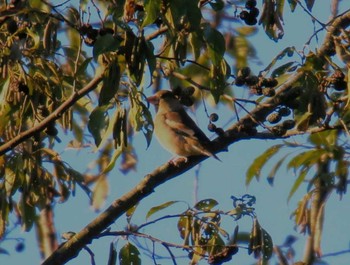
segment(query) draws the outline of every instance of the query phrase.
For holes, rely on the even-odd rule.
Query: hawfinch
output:
[[[157,112],[154,121],[154,131],[157,138],[161,145],[170,152],[178,156],[185,157],[185,161],[187,161],[187,157],[192,156],[204,155],[205,156],[211,156],[219,160],[220,160],[216,155],[211,152],[211,142],[208,138],[190,117],[186,112],[183,106],[170,90],[160,90],[152,96],[148,98],[148,101],[156,106]]]

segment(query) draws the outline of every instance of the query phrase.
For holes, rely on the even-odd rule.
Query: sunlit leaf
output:
[[[129,242],[128,241],[120,250],[119,255],[119,259],[120,265],[139,265],[141,264],[140,253],[138,249],[134,245]]]
[[[106,199],[108,195],[109,190],[109,186],[108,181],[105,175],[101,175],[97,181],[92,191],[92,206],[95,211],[97,211],[101,209],[104,204]]]
[[[249,185],[253,178],[256,177],[257,180],[259,180],[262,168],[268,162],[271,157],[279,151],[282,146],[283,148],[283,144],[279,144],[273,146],[269,148],[262,154],[256,158],[255,159],[248,169],[246,175],[246,185]]]
[[[167,202],[166,202],[160,205],[152,207],[147,213],[146,215],[146,219],[147,219],[153,215],[154,214],[174,204],[180,202],[178,201],[169,201]]]
[[[300,172],[298,177],[294,183],[289,193],[287,201],[288,199],[288,202],[300,186],[304,181],[306,176],[309,171],[309,167],[304,167]]]
[[[212,199],[205,199],[203,200],[202,200],[196,203],[196,205],[194,207],[195,209],[203,211],[209,211],[217,205],[218,205],[218,202],[216,200]]]
[[[160,15],[161,0],[145,0],[144,5],[144,9],[146,13],[146,15],[142,25],[142,27],[144,27],[150,24],[153,24]]]
[[[103,169],[102,174],[105,174],[111,171],[115,166],[115,164],[117,160],[122,153],[122,148],[117,148],[117,149],[113,151],[113,154],[109,162],[105,168]]]
[[[126,211],[126,215],[128,223],[130,223],[131,219],[134,214],[136,210],[138,205],[140,204],[138,203],[136,204]]]

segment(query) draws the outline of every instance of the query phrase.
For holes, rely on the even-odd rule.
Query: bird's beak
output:
[[[149,97],[148,96],[147,100],[150,104],[157,105],[155,106],[159,105],[159,97],[156,95],[154,95]]]

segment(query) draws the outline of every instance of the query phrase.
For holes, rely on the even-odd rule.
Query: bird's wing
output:
[[[207,137],[202,131],[188,115],[185,110],[179,110],[181,111],[173,112],[169,112],[165,114],[165,123],[175,131],[179,134],[180,134],[187,137],[194,138],[198,139],[201,142],[208,142],[210,141]]]

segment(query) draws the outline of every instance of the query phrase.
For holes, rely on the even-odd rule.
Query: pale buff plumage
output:
[[[157,106],[157,112],[154,121],[154,131],[158,140],[163,147],[173,154],[187,158],[187,157],[200,155],[211,156],[219,160],[217,156],[211,152],[211,142],[186,112],[182,105],[170,90],[161,90],[154,95],[148,98],[148,101]]]

